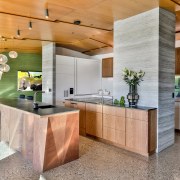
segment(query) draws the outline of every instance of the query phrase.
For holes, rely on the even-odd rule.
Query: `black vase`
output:
[[[127,96],[127,97],[129,104],[130,107],[134,107],[137,106],[138,98],[139,100],[139,95],[137,93],[137,85],[130,85],[129,88],[129,92]]]

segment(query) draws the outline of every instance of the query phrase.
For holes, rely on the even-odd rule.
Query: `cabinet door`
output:
[[[148,123],[146,121],[138,120],[134,119],[126,118],[126,146],[131,149],[142,153],[147,153],[148,151]]]
[[[110,115],[106,114],[103,114],[103,138],[110,141],[121,145],[125,145],[125,117],[115,116]]]
[[[102,77],[105,77],[103,78],[108,77],[113,77],[113,58],[104,58],[106,59],[102,59]]]
[[[70,88],[74,88],[75,78],[75,58],[66,56],[56,55],[56,99],[58,100],[62,100],[66,98],[65,96],[64,98],[64,91],[67,90],[69,91]],[[68,97],[73,97],[73,95],[68,94]]]
[[[85,117],[86,119],[85,112],[86,114],[85,110],[86,106],[85,103],[81,102],[75,102],[66,100],[65,102],[65,106],[67,107],[79,109],[80,110],[79,115],[79,127],[80,135],[85,135],[85,129],[86,127],[85,122],[86,124],[85,120],[86,122]]]
[[[76,58],[76,83],[75,81],[76,89],[76,94],[92,94],[97,93],[100,88],[101,90],[101,62],[100,60],[86,59]]]
[[[175,70],[175,74],[180,75],[180,48],[177,48],[176,51],[176,57]]]
[[[86,111],[86,133],[94,136],[102,138],[102,113],[99,113]]]
[[[81,102],[79,102],[75,105],[74,106],[74,107],[80,110],[79,119],[79,127],[80,135],[85,135],[85,129],[86,127],[85,122],[86,124],[85,120],[86,116],[85,115],[86,111],[85,113],[85,106],[86,108],[85,103]]]
[[[176,129],[180,130],[180,102],[175,102],[175,129]]]

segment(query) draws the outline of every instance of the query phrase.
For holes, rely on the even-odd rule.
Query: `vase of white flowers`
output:
[[[125,81],[129,86],[129,92],[127,96],[128,102],[129,102],[129,106],[136,106],[139,98],[139,96],[137,92],[137,84],[138,86],[140,82],[143,81],[143,78],[145,74],[146,73],[141,70],[138,72],[134,72],[136,71],[128,70],[126,67],[123,71],[123,78]]]

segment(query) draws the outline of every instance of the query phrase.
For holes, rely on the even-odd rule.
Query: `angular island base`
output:
[[[1,119],[1,141],[7,142],[11,148],[15,150],[20,151],[25,159],[32,161],[33,167],[36,171],[42,172],[48,170],[66,163],[79,158],[79,111],[72,111],[56,114],[42,116],[1,104],[0,103]]]

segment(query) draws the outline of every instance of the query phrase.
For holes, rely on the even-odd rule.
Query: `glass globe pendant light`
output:
[[[6,56],[2,54],[0,54],[0,64],[4,64],[7,63],[8,59],[7,56]]]
[[[17,58],[18,54],[16,51],[10,51],[9,53],[9,57],[13,59]]]
[[[3,72],[8,72],[10,70],[10,66],[6,64],[1,64],[0,67],[0,71]]]

